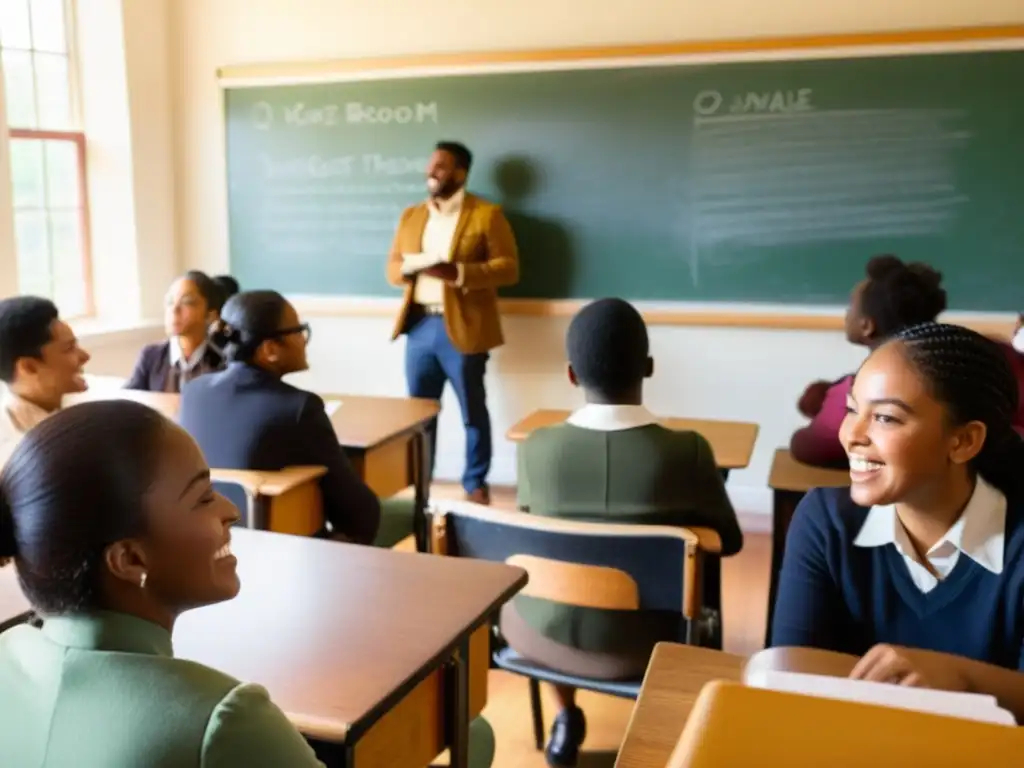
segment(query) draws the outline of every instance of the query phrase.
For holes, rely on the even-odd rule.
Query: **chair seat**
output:
[[[579,677],[555,671],[526,659],[507,646],[494,652],[493,657],[494,666],[504,670],[553,684],[564,685],[623,698],[637,699],[643,679],[617,681],[602,681],[584,677]]]

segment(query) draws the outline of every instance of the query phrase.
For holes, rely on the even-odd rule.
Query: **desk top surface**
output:
[[[656,646],[648,667],[641,692],[631,717],[628,729],[616,762],[615,768],[661,768],[666,765],[678,741],[694,703],[705,684],[714,680],[740,681],[747,658],[709,649],[670,643],[661,643]]]
[[[665,417],[659,420],[667,428],[679,431],[692,430],[704,436],[711,445],[718,466],[723,469],[739,469],[748,466],[760,427],[753,423],[687,418]],[[534,430],[564,422],[572,413],[568,410],[556,410],[542,409],[533,412],[510,428],[506,434],[507,439],[516,442],[524,441]]]
[[[749,658],[714,650],[671,643],[660,643],[655,648],[615,768],[664,768],[670,758],[699,695],[706,684],[716,680],[742,683],[745,669],[750,672],[771,669],[844,677],[848,675],[857,661],[856,657],[832,652],[806,648],[777,648],[762,650]]]
[[[236,528],[232,530],[232,548],[237,557],[242,589],[236,599],[185,613],[177,622],[173,638],[176,657],[191,659],[244,681],[261,684],[296,726],[312,735],[342,741],[350,729],[369,725],[405,691],[405,686],[430,669],[499,606],[512,597],[527,581],[523,570],[490,562],[401,552]],[[18,587],[14,566],[0,567],[0,624],[31,609]]]
[[[341,405],[329,415],[340,444],[350,449],[367,450],[418,429],[437,415],[440,409],[439,403],[427,399],[384,397],[356,395],[322,395],[325,401],[340,401]],[[113,384],[114,380],[104,377],[97,379],[89,378],[91,386],[87,392],[67,397],[65,405],[105,399],[128,399],[145,404],[159,411],[172,420],[176,419],[181,396],[174,394],[121,389]]]
[[[769,485],[772,490],[803,492],[816,488],[845,487],[850,485],[850,476],[848,470],[829,469],[812,466],[798,462],[786,448],[779,448],[775,452],[770,472]]]
[[[262,684],[294,723],[309,734],[341,741],[349,730],[367,726],[414,682],[527,582],[523,570],[489,562],[400,552],[278,534],[233,529],[232,536],[242,588],[236,599],[190,612],[180,618],[174,632],[175,654],[220,670],[239,679]]]

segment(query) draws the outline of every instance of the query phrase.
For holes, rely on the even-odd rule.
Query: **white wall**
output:
[[[432,3],[394,0],[176,0],[171,5],[171,51],[174,77],[177,235],[183,264],[219,271],[227,267],[225,168],[221,94],[214,75],[218,66],[251,62],[321,59],[431,52],[564,47],[581,45],[958,26],[1024,22],[1024,3],[1019,0],[832,0],[815,4],[792,0],[721,0],[715,3],[686,0],[635,0],[630,6],[614,0],[438,0]],[[771,453],[799,422],[794,403],[803,385],[814,378],[837,376],[857,366],[859,354],[834,333],[660,327],[651,329],[657,372],[648,389],[648,403],[657,413],[757,421],[762,427],[752,466],[734,474],[729,485],[743,511],[767,510],[766,480]],[[508,344],[495,354],[487,383],[496,437],[493,483],[514,482],[514,449],[500,436],[517,419],[536,407],[574,406],[578,401],[563,375],[562,340],[566,323],[562,319],[507,318]],[[320,391],[403,394],[402,343],[389,344],[390,319],[319,317],[314,321],[313,370],[303,380]],[[456,404],[446,395],[438,463],[439,476],[456,477],[461,470],[462,434]]]

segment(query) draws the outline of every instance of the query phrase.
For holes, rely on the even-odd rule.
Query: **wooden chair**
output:
[[[297,535],[312,536],[323,528],[324,520],[323,503],[318,481],[326,472],[325,466],[291,467],[278,471],[259,471],[211,469],[214,488],[234,502],[242,513],[241,525],[249,528]]]
[[[708,684],[701,690],[667,768],[709,768],[723,766],[809,768],[858,768],[864,766],[1017,766],[1024,743],[1024,731],[1017,728],[880,706],[752,688],[733,682],[716,681]]]
[[[698,628],[702,605],[701,574],[704,554],[721,552],[721,541],[713,530],[579,522],[498,510],[467,503],[450,502],[429,511],[432,553],[503,562],[526,569],[530,581],[520,594],[580,607],[616,610],[655,610],[679,613],[683,620],[680,641],[699,645]],[[544,681],[636,700],[643,680],[605,681],[571,675],[533,663],[506,646],[498,648],[491,654],[494,666],[529,678],[535,742],[538,750],[543,749],[544,737],[539,682]]]

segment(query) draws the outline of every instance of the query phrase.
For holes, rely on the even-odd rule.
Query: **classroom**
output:
[[[940,728],[943,759],[982,737],[995,764],[1024,738],[993,723],[1013,706],[993,688],[989,722],[963,719],[963,701],[869,704],[795,695],[793,672],[846,678],[866,646],[833,644],[841,659],[770,647],[787,529],[810,489],[835,489],[836,499],[881,461],[873,454],[812,467],[786,450],[808,421],[801,399],[815,384],[840,383],[859,369],[875,345],[849,342],[846,305],[873,257],[891,253],[942,272],[942,320],[999,342],[1011,361],[1024,300],[1021,145],[1024,110],[997,77],[1024,76],[1024,6],[1017,0],[942,3],[839,0],[817,4],[731,0],[705,5],[640,0],[627,7],[604,0],[412,3],[401,0],[0,0],[0,128],[10,136],[0,147],[0,187],[0,298],[32,294],[53,300],[87,354],[90,391],[118,400],[145,347],[164,342],[167,291],[189,270],[238,278],[242,291],[279,290],[295,310],[305,358],[286,370],[288,384],[318,394],[362,490],[412,517],[397,549],[317,541],[332,493],[313,490],[332,469],[213,467],[214,481],[232,484],[246,524],[292,534],[279,546],[246,529],[233,534],[243,592],[233,602],[184,614],[174,631],[174,654],[260,684],[303,736],[342,748],[317,754],[327,765],[478,765],[481,738],[494,766],[695,766],[736,764],[785,752],[794,766],[822,757],[808,745],[793,749],[793,724],[811,718],[839,755],[860,764],[894,751],[921,757]],[[705,522],[666,537],[702,563],[670,597],[695,611],[686,636],[660,643],[627,685],[578,686],[586,739],[576,721],[553,721],[566,708],[557,677],[526,673],[488,640],[509,600],[559,599],[541,584],[549,559],[484,542],[476,559],[470,534],[487,521],[510,542],[572,535],[576,521],[522,523],[524,445],[538,428],[560,423],[584,404],[584,392],[567,380],[567,337],[581,308],[604,296],[627,300],[643,315],[654,373],[643,381],[643,406],[676,431],[695,430],[709,443],[743,542],[739,552]],[[500,284],[500,339],[462,354],[485,353],[486,431],[461,411],[472,392],[445,385],[438,412],[411,399],[406,339],[392,339],[405,299],[385,269],[404,207],[427,199],[424,175],[439,141],[463,142],[474,153],[467,191],[502,205],[518,247],[517,279]],[[183,424],[202,443],[215,440],[168,390],[130,397]],[[259,591],[289,619],[317,615],[319,637],[295,624],[267,629],[244,601]],[[16,181],[39,142],[49,142],[40,204],[25,200]],[[311,584],[367,579],[350,604],[320,612]],[[416,647],[370,654],[372,633],[414,635],[438,618]],[[402,608],[351,633],[372,595],[391,604],[413,582]],[[1014,423],[1024,435],[1024,343],[1019,341]],[[460,267],[453,292],[476,313],[474,285]],[[647,575],[628,574],[636,607],[649,603]],[[337,668],[293,670],[283,659],[303,654]],[[283,583],[267,575],[270,561],[307,571]],[[30,9],[29,43],[9,37],[21,21],[14,7]],[[787,154],[767,161],[751,142],[757,134]],[[624,608],[578,589],[584,610]],[[267,630],[259,645],[236,655],[234,638]],[[877,142],[889,142],[886,167],[864,161]],[[543,751],[552,738],[576,743],[559,759]],[[803,615],[786,599],[783,639]],[[26,611],[0,617],[0,628],[32,621]],[[486,480],[469,474],[487,444]],[[345,540],[369,544],[375,537],[355,525]],[[845,733],[870,730],[879,738],[863,745]],[[336,563],[324,546],[360,552]],[[821,495],[821,519],[843,516]],[[400,755],[396,733],[415,733]],[[836,571],[837,591],[857,580]],[[437,414],[436,444],[424,426]],[[848,388],[832,406],[850,409]],[[751,739],[718,738],[748,728]],[[423,305],[414,283],[406,301]],[[377,677],[394,688],[370,691]]]

